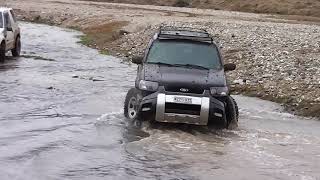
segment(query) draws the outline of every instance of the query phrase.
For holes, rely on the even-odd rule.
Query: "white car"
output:
[[[5,60],[5,56],[6,52],[11,51],[13,56],[16,57],[20,55],[21,48],[20,33],[20,29],[13,11],[11,8],[1,7],[0,8],[0,58],[0,62],[2,62]]]

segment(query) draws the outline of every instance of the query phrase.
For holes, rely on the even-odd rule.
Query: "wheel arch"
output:
[[[0,61],[1,63],[4,62],[6,50],[6,44],[4,39],[2,39],[0,43]]]
[[[0,40],[0,46],[5,45],[6,45],[5,39],[1,39],[3,40]]]
[[[18,33],[15,38],[16,41],[17,38],[21,38],[21,37],[20,33]]]

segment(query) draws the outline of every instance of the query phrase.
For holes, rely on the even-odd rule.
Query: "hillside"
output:
[[[247,12],[262,13],[278,14],[285,15],[294,15],[309,16],[320,17],[320,0],[268,0],[269,1],[261,0],[93,0],[96,1],[105,2],[124,3],[143,4],[147,5],[176,6],[188,7],[205,8],[221,10],[226,10]]]

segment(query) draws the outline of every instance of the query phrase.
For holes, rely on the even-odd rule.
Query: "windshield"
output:
[[[3,22],[2,13],[0,11],[0,28],[3,28]]]
[[[152,46],[148,55],[147,62],[150,63],[160,63],[174,65],[182,65],[202,67],[208,69],[221,69],[221,63],[219,53],[217,49],[214,45],[206,43],[198,42],[194,42],[190,43],[190,41],[166,40],[159,40],[154,42]]]

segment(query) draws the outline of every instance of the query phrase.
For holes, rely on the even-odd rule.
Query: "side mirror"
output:
[[[224,65],[224,69],[227,73],[227,71],[232,71],[236,69],[236,65],[232,63],[229,63]]]
[[[143,60],[143,56],[135,56],[132,58],[132,62],[136,64],[142,64]]]
[[[7,27],[7,31],[13,31],[13,28],[11,27]]]

